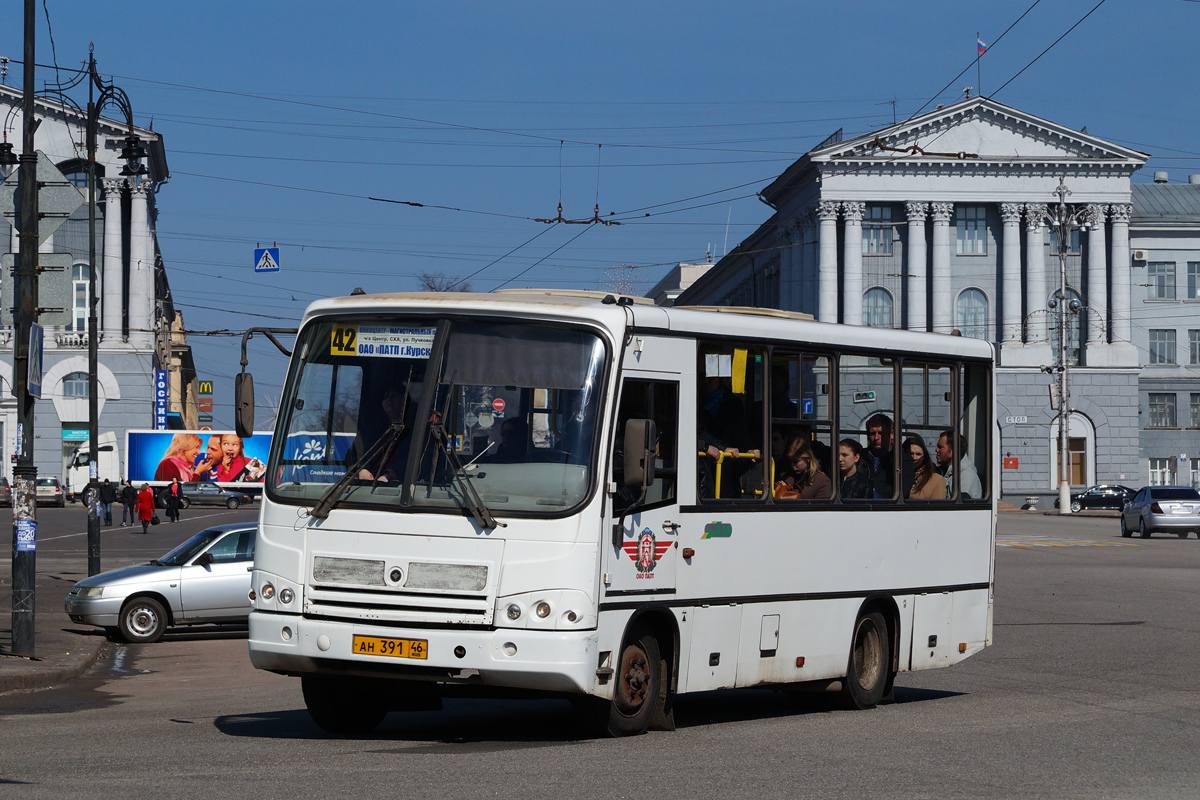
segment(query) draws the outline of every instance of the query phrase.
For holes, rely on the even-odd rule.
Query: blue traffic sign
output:
[[[280,270],[279,261],[279,250],[276,246],[275,248],[256,248],[254,251],[254,260],[255,264],[254,269],[255,273],[266,272],[277,272]]]

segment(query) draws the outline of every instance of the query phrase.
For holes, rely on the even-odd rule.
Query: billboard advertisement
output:
[[[252,438],[243,439],[231,431],[181,431],[131,430],[126,433],[127,477],[135,483],[165,484],[178,477],[181,482],[209,482],[231,486],[263,483],[272,436],[271,432],[255,433]]]

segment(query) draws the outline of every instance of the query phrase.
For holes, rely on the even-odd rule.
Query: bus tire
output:
[[[387,714],[387,710],[372,693],[366,690],[365,681],[352,677],[313,675],[301,676],[302,691],[306,707],[313,721],[326,732],[336,735],[353,735],[370,733],[379,725]]]
[[[646,732],[659,705],[659,698],[663,681],[661,653],[656,638],[646,630],[632,633],[623,645],[616,674],[613,698],[608,707],[606,730],[609,735],[616,737],[639,735]]]
[[[846,678],[843,685],[842,696],[843,704],[849,709],[869,709],[875,707],[883,697],[887,687],[890,669],[889,637],[887,623],[879,611],[871,611],[859,616],[855,624]]]

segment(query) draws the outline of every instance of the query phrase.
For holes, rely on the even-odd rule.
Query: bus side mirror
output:
[[[234,376],[234,388],[235,396],[234,400],[235,428],[237,435],[242,438],[251,438],[254,428],[254,413],[255,409],[253,379],[250,373],[242,372]]]
[[[655,479],[654,470],[654,458],[657,435],[655,421],[647,419],[630,419],[626,421],[623,445],[623,471],[624,484],[628,487],[645,489],[652,485]]]

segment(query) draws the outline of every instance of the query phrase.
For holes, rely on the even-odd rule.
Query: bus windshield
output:
[[[300,336],[272,452],[267,489],[276,501],[312,504],[340,481],[333,504],[395,510],[469,510],[481,501],[495,516],[557,514],[576,506],[587,497],[595,474],[597,412],[605,376],[606,346],[597,334],[578,328],[521,322],[375,318],[326,320],[309,325]]]

